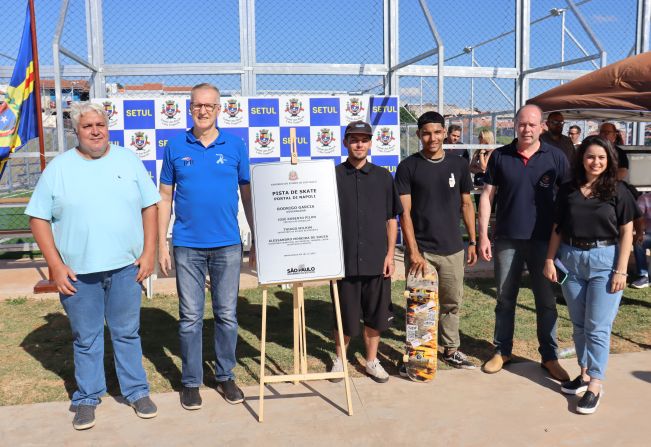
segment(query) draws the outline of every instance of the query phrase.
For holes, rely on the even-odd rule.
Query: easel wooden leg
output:
[[[307,374],[307,354],[306,331],[305,306],[304,293],[304,289],[301,283],[298,289],[299,312],[300,322],[299,330],[300,332],[300,352],[301,356],[300,360],[301,374]]]
[[[347,403],[348,407],[348,413],[351,417],[353,414],[350,386],[349,381],[347,355],[346,354],[343,330],[341,317],[338,290],[336,281],[331,281],[331,285],[333,290],[337,328],[339,343],[343,352],[342,358],[344,374],[344,379]]]
[[[300,283],[294,283],[293,286],[293,339],[294,342],[293,347],[294,373],[297,376],[300,372],[300,326],[299,297],[298,299],[299,291],[298,293],[299,288],[302,288]],[[296,385],[300,382],[296,379],[293,383]]]
[[[266,287],[263,288],[262,305],[262,322],[260,346],[260,373],[259,378],[260,382],[259,389],[259,414],[258,412],[259,422],[263,422],[264,412],[264,402],[265,380],[265,354],[266,340],[267,294],[268,292]]]

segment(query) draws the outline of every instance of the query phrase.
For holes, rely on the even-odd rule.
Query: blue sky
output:
[[[240,57],[238,0],[201,1],[197,0],[104,0],[105,63],[175,63],[238,62]],[[256,4],[257,62],[300,63],[356,63],[379,64],[383,59],[382,36],[383,12],[382,0],[331,0],[327,2],[315,0],[257,0]],[[470,58],[463,49],[515,28],[515,0],[478,1],[474,0],[429,0],[430,10],[446,48],[446,58],[462,55],[445,63],[449,65],[470,66]],[[608,61],[613,62],[626,57],[634,43],[636,0],[592,0],[579,7],[608,53]],[[382,81],[380,77],[340,76],[258,76],[257,86],[260,91],[299,90],[319,90],[354,91],[372,87]],[[400,60],[405,60],[435,46],[417,0],[400,0]],[[560,53],[560,18],[554,17],[531,26],[531,66],[536,67],[558,62]],[[26,0],[3,0],[4,34],[0,44],[0,65],[13,65],[12,61],[1,54],[15,56],[23,23]],[[52,64],[51,42],[59,12],[60,0],[36,0],[41,65]],[[87,54],[83,0],[72,0],[62,44],[83,56]],[[484,66],[514,66],[514,33],[475,49],[477,62]],[[161,81],[168,85],[187,85],[207,78],[227,91],[239,91],[239,75],[210,76],[133,77],[108,80],[132,84]],[[489,80],[475,80],[475,105],[481,109],[509,109],[509,103]],[[462,78],[446,78],[446,103],[469,106],[470,81]],[[564,0],[532,0],[532,21],[545,16],[553,8],[567,7]],[[420,78],[402,78],[401,83],[401,99],[403,103],[419,100]],[[567,26],[580,43],[592,54],[596,51],[575,17],[570,12],[567,16]],[[436,78],[429,78],[424,84],[424,101],[436,101]],[[554,81],[532,81],[530,94],[534,95],[558,84]],[[568,38],[566,42],[565,59],[584,56]],[[498,86],[512,97],[514,81],[497,79]],[[435,63],[435,56],[418,63],[422,65]],[[589,62],[571,68],[591,69]],[[211,5],[202,10],[199,5]]]

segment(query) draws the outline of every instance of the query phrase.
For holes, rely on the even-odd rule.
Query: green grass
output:
[[[68,321],[58,300],[38,300],[20,298],[0,302],[0,405],[66,400],[75,388],[71,335]],[[145,366],[153,392],[172,391],[180,386],[180,357],[177,333],[178,299],[173,295],[158,295],[152,300],[143,299],[141,332]],[[462,348],[478,366],[493,353],[491,344],[494,321],[494,283],[492,279],[467,279],[461,317]],[[635,351],[650,348],[651,341],[651,297],[647,290],[627,289],[613,329],[612,352]],[[238,306],[239,325],[238,362],[235,371],[239,383],[246,385],[257,383],[259,370],[259,338],[261,322],[261,289],[241,290]],[[334,344],[331,338],[332,308],[327,287],[306,288],[306,306],[308,357],[309,371],[325,371],[334,350]],[[289,291],[271,288],[268,311],[267,361],[268,373],[290,372],[292,368],[292,297]],[[397,374],[397,365],[402,356],[404,333],[404,301],[402,297],[404,282],[398,281],[392,286],[395,316],[393,327],[383,334],[379,357],[391,374]],[[514,355],[538,361],[534,305],[531,290],[522,288],[517,309]],[[212,337],[214,320],[207,301],[204,329],[205,386],[214,387]],[[559,305],[558,339],[561,347],[571,346],[571,326],[565,306]],[[363,375],[363,342],[358,338],[352,341],[349,353],[352,375]],[[111,344],[106,341],[105,365],[109,394],[120,395],[114,370]]]

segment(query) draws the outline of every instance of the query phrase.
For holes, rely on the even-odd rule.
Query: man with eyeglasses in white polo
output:
[[[218,389],[229,403],[236,404],[244,401],[244,395],[234,381],[233,369],[236,363],[236,345],[238,334],[236,308],[239,286],[242,246],[238,224],[238,187],[248,223],[253,231],[248,150],[243,141],[215,126],[220,109],[220,92],[214,85],[203,83],[192,87],[190,108],[194,125],[184,133],[170,140],[164,151],[164,158],[160,181],[159,228],[159,264],[165,276],[172,267],[166,240],[173,198],[175,215],[172,240],[176,269],[176,282],[179,299],[179,332],[182,362],[182,376],[181,405],[188,410],[198,410],[202,405],[199,389],[203,382],[202,333],[205,299],[206,272],[210,275],[212,308],[214,316],[214,348],[216,360],[215,371]],[[250,259],[254,256],[252,247]]]

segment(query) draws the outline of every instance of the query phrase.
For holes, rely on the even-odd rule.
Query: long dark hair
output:
[[[592,194],[596,197],[602,200],[608,200],[614,196],[616,191],[618,160],[618,156],[612,144],[607,140],[598,136],[590,136],[583,140],[577,151],[575,152],[572,165],[573,183],[577,189],[587,183],[587,178],[583,162],[584,155],[588,147],[595,145],[602,147],[605,151],[607,156],[607,165],[605,170],[595,181],[592,186]]]

